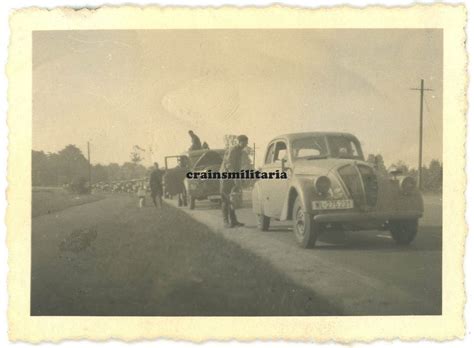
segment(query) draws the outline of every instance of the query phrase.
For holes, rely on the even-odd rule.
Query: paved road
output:
[[[205,223],[214,231],[267,259],[272,265],[286,274],[294,281],[313,290],[335,305],[343,308],[346,315],[369,315],[440,314],[442,309],[441,277],[442,217],[441,199],[436,196],[425,196],[425,215],[421,220],[417,239],[408,247],[399,247],[392,241],[388,232],[368,231],[348,233],[336,243],[326,238],[326,242],[318,242],[316,249],[304,250],[296,246],[289,223],[272,223],[270,232],[257,231],[255,219],[247,201],[244,208],[238,211],[239,219],[247,225],[238,229],[223,229],[220,212],[217,206],[209,202],[197,202],[195,210],[183,209],[200,222]],[[171,204],[175,205],[175,201],[167,201]]]

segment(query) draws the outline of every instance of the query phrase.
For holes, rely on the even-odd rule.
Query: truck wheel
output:
[[[190,200],[189,206],[190,210],[194,210],[195,208],[195,197],[191,196],[189,196],[189,200]]]
[[[293,209],[293,229],[297,242],[300,247],[307,249],[313,248],[317,238],[317,225],[312,219],[310,214],[304,212],[302,204],[299,198],[296,198]]]
[[[259,230],[264,231],[268,231],[270,224],[270,218],[262,214],[258,214],[256,215],[257,221],[257,225]]]
[[[393,239],[397,244],[402,245],[409,245],[413,241],[416,236],[418,229],[418,220],[417,219],[413,220],[391,221],[389,227],[390,232]]]

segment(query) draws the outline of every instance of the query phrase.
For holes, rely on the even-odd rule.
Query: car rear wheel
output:
[[[389,229],[392,237],[395,242],[400,245],[409,245],[413,241],[416,236],[418,229],[418,221],[416,218],[415,220],[393,221],[390,222]]]
[[[310,214],[304,212],[302,204],[299,198],[296,198],[293,209],[293,229],[297,242],[301,247],[306,249],[313,248],[315,244],[317,237],[317,225],[312,219]]]
[[[262,231],[268,231],[270,224],[270,219],[269,217],[264,215],[265,214],[258,214],[256,215],[257,221],[258,229]]]

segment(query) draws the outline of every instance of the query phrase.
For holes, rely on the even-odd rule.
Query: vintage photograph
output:
[[[23,9],[11,15],[8,66],[8,206],[6,215],[8,256],[8,320],[10,340],[34,343],[68,340],[119,340],[234,341],[363,342],[398,340],[446,340],[464,337],[465,274],[469,274],[469,259],[464,260],[466,235],[466,119],[467,99],[466,8],[441,4],[391,8],[387,7],[307,9],[277,5],[264,8],[197,8],[120,6],[92,8]]]
[[[30,316],[340,316],[442,316],[443,183],[443,28],[402,29],[216,29],[34,30],[32,34],[31,244]]]

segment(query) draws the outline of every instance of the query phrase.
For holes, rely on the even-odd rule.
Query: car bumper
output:
[[[211,195],[207,196],[207,199],[210,200],[219,200],[221,199],[221,195],[219,194],[213,194],[215,195]]]
[[[216,200],[221,199],[221,195],[218,193],[213,192],[213,193],[204,192],[196,190],[194,191],[188,191],[188,195],[193,197],[198,200]]]
[[[383,222],[391,220],[404,220],[417,219],[422,217],[422,212],[367,212],[363,213],[359,212],[342,212],[338,213],[333,213],[319,214],[313,215],[313,221],[324,223],[337,222]]]

